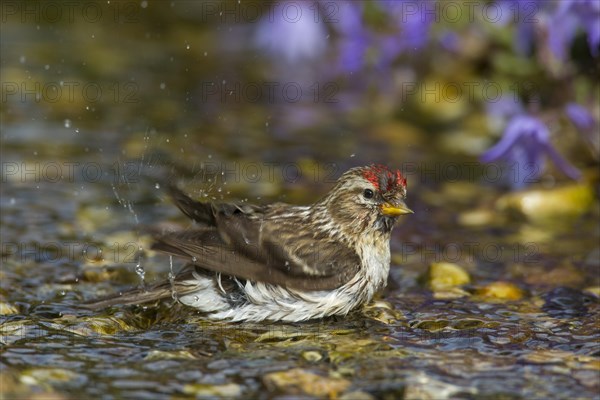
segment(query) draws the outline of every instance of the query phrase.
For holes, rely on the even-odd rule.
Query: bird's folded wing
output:
[[[360,267],[360,259],[354,251],[342,243],[336,242],[325,236],[319,236],[305,226],[297,219],[277,212],[277,206],[268,209],[248,204],[212,204],[195,201],[175,187],[170,187],[170,194],[177,206],[189,217],[205,226],[200,229],[171,233],[161,238],[153,245],[154,249],[187,258],[195,264],[210,270],[249,280],[275,284],[291,288],[307,290],[330,290],[340,287],[355,275]]]
[[[341,286],[352,278],[358,270],[358,261],[353,258],[328,261],[332,265],[326,269],[327,273],[316,275],[310,272],[302,273],[303,265],[297,265],[296,261],[283,261],[277,256],[271,256],[264,254],[254,253],[255,249],[239,250],[240,245],[236,244],[235,248],[226,244],[219,238],[216,230],[190,230],[168,234],[158,239],[151,248],[185,258],[194,264],[206,269],[248,280],[273,284],[295,289],[314,291],[315,290],[331,290]],[[266,262],[257,260],[262,257]]]

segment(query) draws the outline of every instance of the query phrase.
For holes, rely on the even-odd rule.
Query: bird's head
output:
[[[405,204],[406,192],[406,180],[399,170],[391,170],[387,167],[382,165],[372,165],[351,169],[342,175],[333,189],[322,201],[331,217],[333,223],[342,227],[346,234],[368,234],[372,231],[386,234],[390,233],[396,220],[400,215],[413,213]]]

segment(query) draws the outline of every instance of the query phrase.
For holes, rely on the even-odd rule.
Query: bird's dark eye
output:
[[[363,193],[363,196],[368,199],[370,199],[374,197],[374,192],[370,189],[365,189]]]

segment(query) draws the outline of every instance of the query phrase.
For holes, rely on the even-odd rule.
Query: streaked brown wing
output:
[[[214,233],[205,231],[184,231],[166,235],[158,240],[151,248],[186,258],[194,264],[209,270],[248,280],[273,284],[295,289],[308,290],[331,290],[339,287],[349,280],[356,273],[356,269],[349,268],[338,274],[317,276],[306,274],[291,274],[280,268],[258,262],[223,244],[217,244],[212,241]]]
[[[359,269],[360,260],[357,254],[351,249],[326,237],[313,237],[313,233],[302,226],[299,218],[278,216],[273,214],[290,215],[284,210],[290,207],[282,204],[267,209],[247,204],[240,205],[230,204],[211,204],[194,201],[178,189],[174,188],[170,190],[176,204],[187,216],[206,225],[214,225],[216,229],[208,227],[200,229],[171,233],[159,239],[152,248],[187,258],[195,264],[212,271],[223,273],[245,279],[280,285],[287,287],[306,290],[329,290],[337,288],[352,278]],[[211,215],[206,217],[209,208]],[[276,212],[283,208],[284,212]],[[264,213],[270,214],[268,219]]]
[[[315,234],[297,214],[290,211],[291,207],[283,204],[277,204],[270,208],[258,211],[252,210],[239,211],[233,214],[219,214],[215,215],[217,228],[224,241],[235,250],[254,261],[264,264],[271,268],[280,270],[289,276],[306,277],[317,277],[340,276],[351,278],[358,270],[360,263],[358,255],[344,244],[335,241],[323,234]]]

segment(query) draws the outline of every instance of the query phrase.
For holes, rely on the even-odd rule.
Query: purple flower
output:
[[[507,120],[514,116],[524,112],[521,102],[514,97],[507,94],[505,94],[495,101],[489,101],[485,103],[486,109],[488,128],[495,132],[496,132],[504,128]]]
[[[494,117],[500,118],[504,120],[515,115],[523,113],[523,107],[520,101],[519,101],[513,96],[507,95],[505,94],[495,101],[490,101],[486,102],[487,114]]]
[[[484,153],[481,157],[482,162],[492,162],[502,159],[511,163],[517,173],[512,183],[514,187],[522,187],[539,177],[545,165],[544,155],[549,156],[557,167],[566,175],[573,179],[578,179],[581,173],[560,155],[550,142],[550,134],[546,125],[540,120],[532,116],[521,114],[512,118],[504,132],[501,140],[493,147]]]
[[[347,72],[356,72],[364,66],[366,53],[369,48],[375,49],[378,55],[377,68],[382,71],[388,70],[394,60],[403,52],[418,50],[424,47],[428,40],[430,27],[435,18],[435,12],[426,12],[434,9],[435,1],[420,2],[404,0],[388,1],[381,0],[376,3],[390,20],[393,29],[389,32],[378,32],[374,29],[369,28],[363,19],[364,3],[355,1],[350,1],[339,3],[340,16],[339,21],[335,26],[341,36],[340,41],[340,70]]]
[[[436,17],[436,6],[435,1],[418,2],[407,0],[380,0],[379,3],[381,7],[392,19],[394,23],[399,29],[398,33],[390,36],[391,42],[388,48],[394,49],[396,53],[409,50],[417,50],[423,48],[428,41],[430,28]]]
[[[530,52],[536,39],[536,34],[546,33],[547,46],[559,60],[566,60],[569,49],[579,29],[583,28],[587,34],[590,51],[595,58],[599,55],[600,37],[600,0],[565,0],[559,1],[525,0],[498,0],[497,4],[501,7],[503,18],[498,22],[502,25],[506,24],[512,20],[516,23],[516,31],[514,45],[517,52],[521,54],[526,54]]]
[[[313,59],[323,54],[327,46],[327,33],[323,23],[314,20],[313,11],[309,8],[312,3],[304,2],[290,2],[277,5],[273,12],[264,17],[260,22],[254,39],[257,46],[277,56],[281,56],[290,64],[305,59]]]
[[[518,54],[525,55],[531,52],[535,40],[536,24],[545,19],[548,12],[547,8],[552,6],[553,2],[537,0],[498,0],[497,3],[501,10],[500,17],[498,24],[504,26],[512,21],[516,23],[516,32],[513,41],[514,48]]]
[[[595,124],[595,120],[591,113],[584,107],[578,104],[574,103],[569,103],[565,108],[566,113],[569,118],[578,129],[582,131],[588,131],[594,128]]]
[[[341,36],[339,61],[341,70],[347,72],[355,72],[359,70],[363,67],[365,55],[371,41],[371,34],[364,25],[362,19],[362,2],[344,2],[339,4],[340,17],[336,26]]]
[[[600,1],[596,0],[562,0],[557,8],[550,22],[549,31],[549,40],[550,46],[557,57],[564,59],[565,50],[571,43],[580,25],[586,31],[591,54],[595,57],[599,56],[600,36]]]

